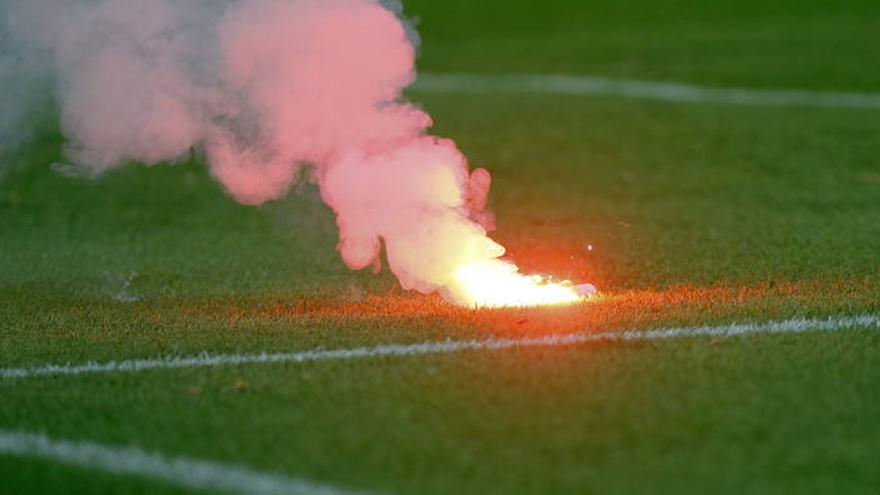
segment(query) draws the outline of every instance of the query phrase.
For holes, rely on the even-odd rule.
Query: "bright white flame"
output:
[[[585,292],[567,281],[554,283],[539,275],[523,275],[514,264],[498,259],[484,259],[469,262],[459,267],[453,275],[453,282],[447,286],[447,291],[459,304],[475,307],[517,307],[547,305],[563,305],[585,301],[594,290],[591,285]]]

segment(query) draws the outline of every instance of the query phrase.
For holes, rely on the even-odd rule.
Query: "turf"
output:
[[[422,46],[422,68],[446,72],[583,73],[632,78],[688,81],[701,84],[775,88],[782,87],[875,91],[880,84],[880,69],[876,63],[880,54],[880,33],[876,28],[880,11],[871,0],[852,0],[831,4],[822,0],[764,2],[759,0],[709,2],[694,0],[608,2],[597,0],[558,0],[547,2],[524,0],[470,2],[466,0],[407,0],[407,10],[414,13],[425,40]]]
[[[596,284],[605,293],[600,301],[582,307],[530,310],[474,311],[450,307],[437,297],[402,293],[388,274],[349,272],[338,259],[333,219],[311,186],[299,187],[283,200],[257,208],[235,205],[208,176],[198,159],[177,166],[127,167],[93,180],[66,177],[47,165],[64,161],[58,134],[49,128],[38,141],[4,156],[0,171],[0,367],[197,353],[277,351],[497,335],[511,336],[880,312],[880,111],[739,107],[652,102],[599,97],[431,94],[411,93],[435,116],[436,132],[454,138],[476,165],[489,166],[495,179],[491,202],[500,226],[495,234],[522,266]],[[856,329],[838,333],[664,341],[287,365],[265,365],[0,381],[0,428],[44,431],[55,437],[126,445],[274,470],[352,488],[401,493],[868,492],[878,488],[880,333]],[[588,3],[448,2],[407,2],[424,35],[421,67],[428,71],[581,73],[723,85],[880,91],[877,33],[869,27],[880,15],[871,3],[716,4],[712,9],[680,1],[661,11],[645,1],[614,9]],[[0,456],[0,492],[181,493],[161,483]]]

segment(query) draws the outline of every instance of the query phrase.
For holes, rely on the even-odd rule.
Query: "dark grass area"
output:
[[[33,493],[36,486],[51,487],[53,493],[115,494],[122,493],[133,495],[148,495],[159,493],[170,495],[181,495],[193,492],[166,483],[135,477],[127,477],[62,465],[53,462],[16,458],[4,458],[2,462],[4,477],[2,490],[6,493]],[[6,475],[15,472],[14,476]]]
[[[721,492],[795,490],[799,492],[861,491],[879,482],[875,468],[878,362],[878,333],[871,331],[805,336],[763,336],[707,341],[703,339],[580,348],[538,349],[298,365],[162,371],[133,375],[86,376],[5,383],[3,394],[28,407],[0,408],[3,424],[28,429],[47,429],[58,436],[92,439],[113,444],[135,443],[149,448],[251,465],[349,486],[405,493],[663,492],[700,491],[710,486]],[[46,487],[31,470],[12,475]]]
[[[432,71],[494,73],[581,73],[628,78],[681,81],[718,86],[732,86],[876,91],[880,86],[880,32],[876,29],[880,16],[876,3],[869,0],[830,2],[821,0],[766,2],[752,0],[742,1],[706,2],[698,0],[608,2],[601,0],[556,0],[549,2],[525,0],[471,2],[466,0],[406,0],[406,11],[415,17],[423,37],[421,67]]]
[[[495,179],[491,205],[498,217],[497,236],[520,266],[598,285],[604,295],[589,305],[552,309],[475,311],[452,307],[438,297],[403,293],[388,273],[349,272],[337,257],[334,220],[311,186],[300,187],[283,200],[256,208],[237,205],[211,180],[197,157],[179,166],[125,167],[95,180],[66,177],[48,165],[63,161],[60,139],[50,130],[36,143],[2,157],[0,172],[0,367],[215,352],[285,351],[402,342],[760,321],[798,316],[822,317],[880,312],[880,113],[860,110],[782,109],[680,104],[588,97],[413,94],[436,119],[435,132],[455,139],[475,165],[490,167]],[[880,334],[865,329],[828,334],[769,335],[361,360],[0,381],[0,428],[20,429],[242,464],[350,487],[401,493],[870,492],[878,487]],[[875,5],[868,3],[735,3],[602,6],[594,2],[416,2],[406,2],[424,32],[422,68],[437,72],[564,72],[756,87],[880,90]],[[166,484],[0,456],[0,493],[178,493]]]

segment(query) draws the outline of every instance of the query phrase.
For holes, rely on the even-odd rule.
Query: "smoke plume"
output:
[[[3,145],[15,144],[28,137],[21,122],[31,106],[50,98],[57,102],[68,159],[99,172],[132,161],[148,164],[178,161],[194,152],[203,154],[212,174],[232,197],[244,204],[258,204],[283,196],[297,178],[307,175],[319,184],[324,201],[336,212],[342,258],[352,268],[363,268],[377,262],[383,245],[390,267],[405,288],[428,292],[448,285],[455,268],[469,261],[499,257],[504,250],[486,236],[484,205],[490,182],[489,173],[480,169],[470,172],[466,159],[451,141],[427,135],[430,115],[402,98],[401,91],[415,79],[416,35],[400,15],[400,5],[370,0],[13,0],[0,4],[6,26],[0,29],[0,82],[0,131]],[[52,94],[33,97],[32,88],[46,88]]]

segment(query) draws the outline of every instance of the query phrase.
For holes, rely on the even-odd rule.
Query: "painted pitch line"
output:
[[[150,453],[136,447],[116,447],[87,442],[80,442],[52,439],[42,434],[0,430],[0,454],[43,459],[90,469],[98,470],[120,475],[133,475],[156,480],[187,488],[259,495],[352,495],[365,492],[350,491],[323,484],[291,478],[283,475],[260,472],[241,466],[223,464],[184,457],[169,458],[156,453]]]
[[[764,333],[799,333],[809,331],[830,331],[859,328],[880,329],[880,315],[868,314],[859,316],[818,319],[799,318],[758,323],[742,323],[718,326],[677,327],[648,330],[628,330],[593,333],[556,334],[538,337],[435,341],[412,344],[383,344],[374,346],[336,349],[317,349],[297,352],[244,354],[215,354],[203,353],[191,356],[113,361],[100,363],[90,362],[79,364],[51,364],[28,368],[0,368],[0,378],[6,379],[42,376],[75,375],[92,373],[137,372],[155,369],[205,367],[262,363],[298,363],[319,361],[451,353],[469,350],[497,350],[524,347],[543,347],[573,345],[597,342],[618,342],[659,340],[682,337],[718,336],[723,337]]]
[[[819,91],[791,89],[768,90],[740,88],[715,88],[682,83],[621,79],[587,76],[563,75],[536,75],[421,74],[412,87],[416,91],[444,93],[490,93],[495,92],[609,96],[679,102],[757,106],[789,106],[880,110],[880,93]]]

